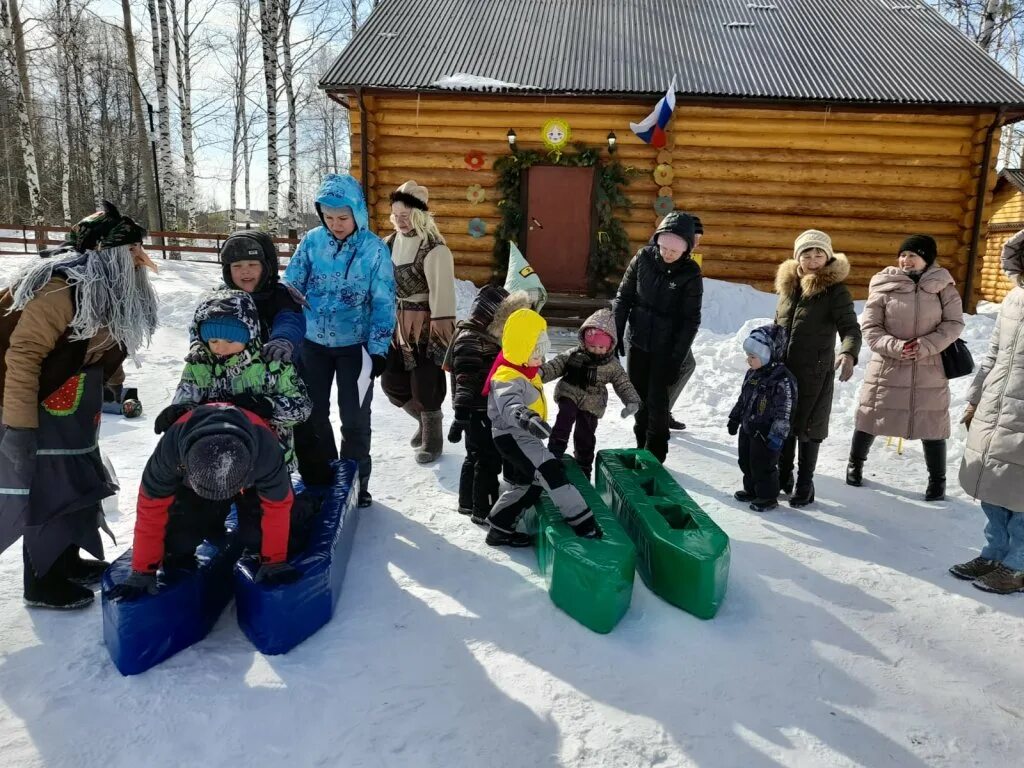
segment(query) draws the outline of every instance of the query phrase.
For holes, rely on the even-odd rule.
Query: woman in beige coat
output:
[[[862,385],[847,473],[847,484],[854,486],[862,485],[862,469],[874,438],[879,435],[922,440],[929,479],[924,499],[931,501],[944,499],[945,490],[946,440],[950,434],[949,406],[950,393],[940,354],[959,337],[964,327],[962,303],[951,274],[945,269],[935,265],[937,247],[934,239],[925,235],[913,235],[905,240],[899,249],[898,266],[885,268],[871,279],[868,300],[860,321],[864,339],[873,353]]]
[[[986,357],[980,366],[968,396],[968,405],[963,421],[970,427],[959,477],[963,489],[980,500],[988,521],[985,529],[986,545],[976,559],[951,567],[950,572],[956,577],[974,582],[979,589],[1003,594],[1024,591],[1024,252],[1024,235],[1024,230],[1009,241],[1003,252],[1003,268],[1018,284],[1004,299]]]

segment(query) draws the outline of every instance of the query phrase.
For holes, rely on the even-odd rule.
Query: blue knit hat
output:
[[[199,327],[200,337],[205,344],[213,339],[217,339],[246,344],[250,341],[250,334],[248,328],[241,320],[228,316],[221,316],[202,321]]]

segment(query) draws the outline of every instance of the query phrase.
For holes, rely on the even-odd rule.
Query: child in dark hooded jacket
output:
[[[739,464],[743,474],[743,489],[734,495],[737,500],[749,503],[753,511],[766,511],[776,508],[780,489],[779,459],[783,444],[790,433],[793,410],[796,402],[797,387],[795,378],[782,362],[787,346],[787,332],[782,326],[772,325],[755,328],[743,343],[749,369],[745,375],[740,396],[729,417],[728,428],[730,436],[739,433]]]
[[[604,416],[608,403],[607,387],[610,383],[624,405],[621,414],[623,419],[632,416],[640,409],[641,400],[616,355],[617,340],[615,319],[610,309],[601,309],[594,313],[582,324],[579,334],[580,346],[557,356],[541,366],[540,377],[545,383],[559,378],[553,397],[558,404],[558,413],[548,447],[555,456],[561,457],[566,450],[571,432],[574,439],[574,456],[581,469],[590,478],[594,459],[598,421]]]
[[[478,293],[471,307],[468,319],[457,324],[448,361],[454,379],[453,400],[455,420],[449,432],[449,442],[458,442],[464,433],[466,438],[466,454],[460,478],[458,512],[474,516],[478,522],[484,521],[498,497],[501,458],[494,446],[487,409],[487,397],[482,393],[488,374],[501,349],[500,341],[505,322],[514,310],[530,307],[530,296],[523,290],[510,294],[502,286],[486,285]]]
[[[267,421],[281,443],[287,465],[294,470],[292,427],[308,418],[312,407],[304,385],[291,363],[264,359],[256,306],[251,296],[245,292],[224,289],[212,292],[203,298],[195,312],[191,332],[202,346],[191,351],[171,404],[156,420],[156,431],[160,434],[183,413],[202,403],[229,402],[252,412]]]

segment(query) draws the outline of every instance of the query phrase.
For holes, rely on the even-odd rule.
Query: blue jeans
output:
[[[987,544],[982,550],[981,557],[1000,562],[1011,570],[1024,571],[1024,512],[1016,512],[1000,506],[982,502],[981,506],[988,519],[985,529]]]

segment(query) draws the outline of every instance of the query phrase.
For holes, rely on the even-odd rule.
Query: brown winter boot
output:
[[[422,425],[421,418],[422,410],[413,401],[409,401],[401,408],[417,422],[417,428],[413,436],[410,441],[410,447],[418,449],[422,444]]]
[[[437,460],[443,451],[442,416],[442,411],[424,411],[421,415],[422,443],[415,456],[417,463],[423,464],[430,463]]]
[[[970,561],[955,565],[949,568],[949,572],[957,578],[964,580],[973,581],[989,574],[1000,564],[996,561],[980,557],[977,557]]]
[[[1000,594],[1009,594],[1024,591],[1024,571],[1014,571],[1000,563],[992,571],[972,582],[973,586],[984,591]]]

